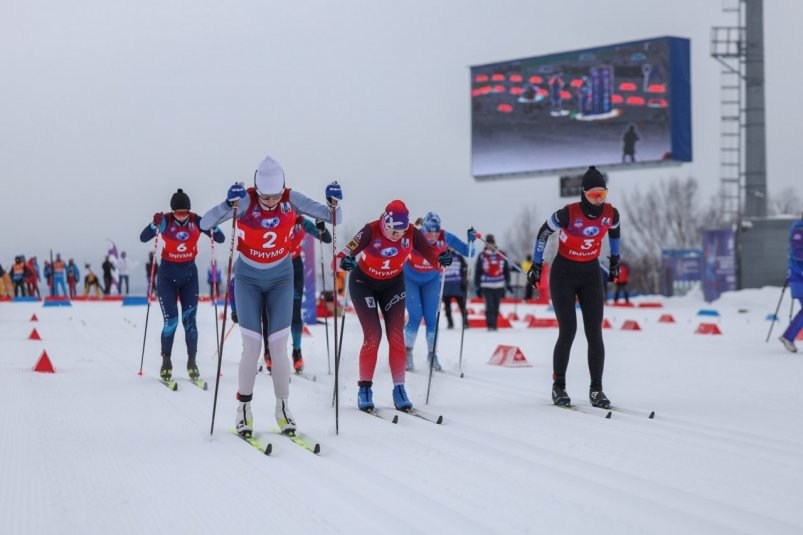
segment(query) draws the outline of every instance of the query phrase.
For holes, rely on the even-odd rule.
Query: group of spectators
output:
[[[41,270],[36,256],[26,259],[24,255],[17,255],[12,264],[5,269],[0,263],[0,297],[30,297],[41,298],[45,295],[75,298],[78,294],[78,287],[81,281],[81,270],[71,257],[66,263],[58,253],[52,263],[48,259],[43,262]],[[92,290],[98,299],[102,295],[110,295],[114,288],[120,295],[129,293],[129,280],[127,256],[123,251],[115,264],[107,255],[102,264],[103,287],[99,277],[92,269],[89,263],[84,263],[83,295],[88,296]],[[115,282],[114,274],[115,270],[119,276]]]

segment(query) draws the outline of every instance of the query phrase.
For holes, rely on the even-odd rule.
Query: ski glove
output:
[[[533,263],[528,271],[527,275],[527,279],[530,284],[535,287],[538,287],[541,279],[542,267],[542,263]]]
[[[326,225],[324,221],[322,220],[317,220],[316,223],[316,227],[319,232],[319,233],[323,233],[326,229]]]
[[[328,230],[324,229],[320,234],[320,239],[322,242],[327,244],[332,243],[332,238],[331,234]]]
[[[238,317],[236,312],[232,310],[231,315],[231,319],[234,324],[238,323]]]
[[[611,255],[609,258],[609,267],[608,282],[616,282],[619,276],[620,272],[620,255]]]
[[[228,189],[226,201],[229,206],[233,206],[235,202],[237,202],[246,197],[246,191],[242,184],[238,183],[235,183]]]
[[[341,186],[335,181],[326,186],[325,194],[327,201],[330,205],[336,205],[338,201],[342,200],[343,196]]]
[[[161,226],[164,220],[164,214],[160,212],[159,213],[155,213],[153,217],[152,225],[155,229],[159,229]]]
[[[453,258],[451,252],[447,250],[439,254],[438,261],[440,266],[447,267],[451,265]]]
[[[341,261],[340,264],[341,269],[348,272],[355,268],[357,265],[357,261],[355,257],[351,256],[344,256]]]
[[[469,243],[473,243],[476,239],[477,235],[476,230],[472,227],[468,229],[467,234],[467,240]]]

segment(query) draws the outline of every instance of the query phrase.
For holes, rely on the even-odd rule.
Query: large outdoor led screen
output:
[[[472,137],[472,172],[477,179],[520,173],[524,174],[583,168],[592,164],[602,166],[691,161],[690,43],[688,39],[663,37],[652,39],[471,67]]]

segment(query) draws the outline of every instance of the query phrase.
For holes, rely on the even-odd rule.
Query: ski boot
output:
[[[568,406],[571,404],[571,400],[566,391],[565,390],[565,386],[561,386],[556,383],[553,383],[552,392],[552,399],[554,404],[560,406]]]
[[[797,348],[794,342],[787,340],[782,334],[779,338],[786,350],[790,352],[795,353],[797,352]]]
[[[187,365],[187,370],[189,378],[194,381],[199,379],[200,375],[199,370],[196,363],[195,356],[191,356],[188,360]]]
[[[240,435],[247,438],[252,436],[252,432],[253,418],[250,405],[251,396],[240,396],[238,393],[238,399],[248,398],[248,401],[241,401],[239,402],[236,414],[235,427],[236,432]]]
[[[374,409],[374,404],[372,400],[372,381],[359,381],[358,384],[359,388],[358,393],[358,409],[364,411],[370,411]]]
[[[406,347],[406,365],[405,367],[406,371],[414,371],[415,369],[413,357],[413,347]]]
[[[278,424],[281,430],[282,434],[294,435],[296,428],[296,424],[288,406],[288,400],[285,398],[276,398],[276,403],[275,416]]]
[[[610,400],[606,396],[600,389],[596,390],[592,388],[589,393],[589,398],[592,406],[605,409],[609,409],[611,405]]]
[[[292,351],[293,365],[295,373],[299,374],[303,371],[304,367],[304,363],[300,348],[294,348]]]
[[[439,362],[437,355],[433,355],[435,354],[431,352],[428,355],[428,362],[431,363],[432,367],[435,371],[441,372],[442,368]]]
[[[408,397],[403,384],[399,384],[394,386],[392,394],[394,402],[396,409],[401,411],[408,412],[412,409],[413,405]]]
[[[162,354],[163,362],[160,371],[160,378],[164,381],[170,381],[172,377],[172,364],[170,355]]]

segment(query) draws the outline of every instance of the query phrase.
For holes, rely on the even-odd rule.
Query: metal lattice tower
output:
[[[744,217],[764,217],[767,211],[763,47],[763,0],[723,0],[723,12],[736,18],[736,26],[712,27],[710,55],[725,68],[721,71],[721,91],[720,106],[721,129],[720,168],[722,213],[726,220],[737,223]]]

